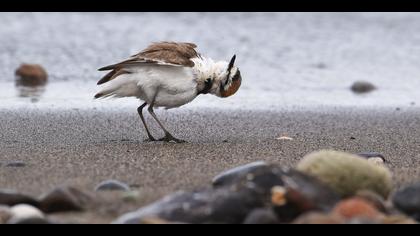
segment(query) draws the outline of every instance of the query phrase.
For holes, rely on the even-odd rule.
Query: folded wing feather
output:
[[[194,67],[194,63],[191,59],[196,57],[200,57],[199,53],[195,49],[197,46],[191,43],[164,42],[154,43],[149,46],[141,52],[122,62],[104,67],[99,69],[98,71],[113,70],[107,74],[100,80],[99,79],[98,85],[102,84],[114,79],[120,75],[127,73],[131,73],[127,70],[123,70],[128,67],[147,65],[153,64],[157,66],[163,65],[168,66],[175,66]]]

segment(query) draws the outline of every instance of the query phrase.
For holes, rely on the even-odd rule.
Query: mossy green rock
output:
[[[386,199],[392,190],[392,176],[390,170],[384,166],[372,164],[365,159],[355,155],[343,152],[328,150],[323,150],[309,154],[302,159],[298,165],[297,169],[312,176],[316,177],[323,182],[328,185],[339,194],[343,197],[351,196],[362,190],[369,190],[378,193]]]

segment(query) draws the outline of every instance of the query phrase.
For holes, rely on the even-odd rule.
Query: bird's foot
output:
[[[153,136],[150,136],[146,139],[142,141],[144,142],[153,142],[157,141]]]
[[[166,134],[165,137],[162,138],[157,141],[161,141],[168,142],[183,143],[186,143],[186,141],[179,139],[176,138],[169,134]]]

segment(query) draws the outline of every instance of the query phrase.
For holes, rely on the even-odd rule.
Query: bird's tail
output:
[[[93,97],[96,99],[100,98],[106,95],[103,93],[98,93]]]
[[[94,97],[96,99],[100,98],[113,97],[127,97],[136,96],[138,93],[138,88],[137,83],[128,77],[125,77],[124,75],[109,81],[104,86]]]

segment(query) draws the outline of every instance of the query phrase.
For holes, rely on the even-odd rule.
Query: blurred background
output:
[[[229,60],[233,54],[237,54],[237,64],[242,72],[243,84],[238,93],[221,104],[217,97],[201,96],[183,108],[205,106],[223,108],[277,109],[289,107],[340,106],[376,107],[387,106],[415,106],[420,103],[420,48],[420,14],[416,13],[0,13],[0,20],[0,83],[0,107],[33,106],[40,107],[63,107],[132,106],[140,104],[136,99],[96,101],[92,98],[98,89],[96,83],[103,75],[97,68],[120,61],[146,47],[149,43],[157,41],[184,41],[196,43],[201,53],[216,60]],[[28,91],[16,88],[14,71],[23,63],[33,63],[42,65],[48,73],[48,84],[38,91]],[[367,93],[355,93],[350,87],[357,81],[368,82],[374,90]]]

